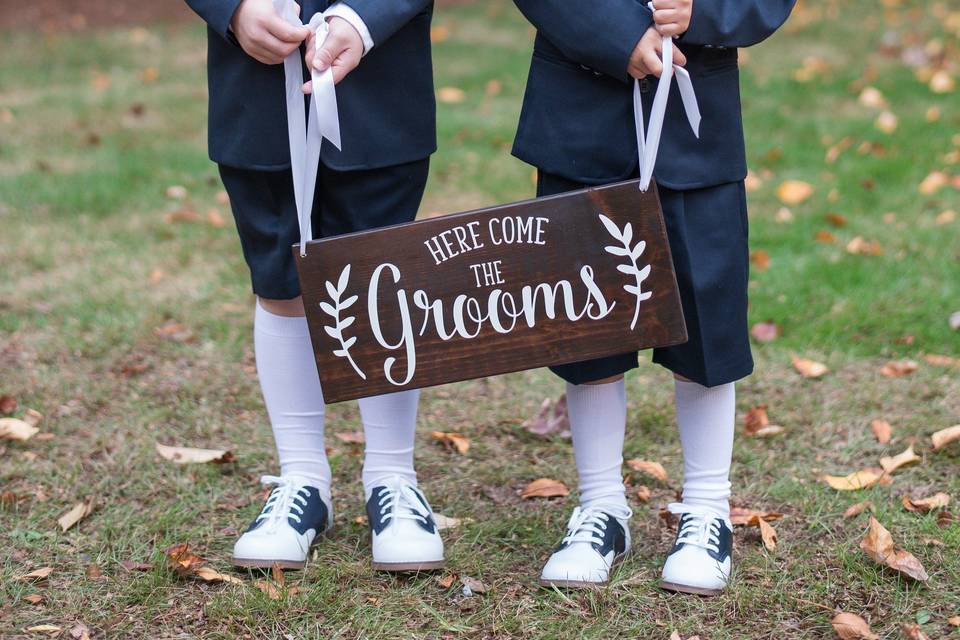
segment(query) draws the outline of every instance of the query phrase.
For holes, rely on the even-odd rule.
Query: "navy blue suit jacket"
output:
[[[566,0],[514,0],[517,6],[538,30],[513,155],[545,171],[583,183],[597,184],[626,179],[636,173],[638,165],[632,94],[632,80],[627,73],[629,58],[640,38],[652,24],[652,13],[641,0],[593,0],[589,3]],[[796,0],[694,0],[690,29],[676,42],[688,59],[686,69],[690,72],[702,115],[699,140],[695,137],[687,121],[676,85],[672,87],[654,176],[659,184],[676,189],[702,188],[744,179],[746,168],[739,88],[737,48],[758,43],[773,33],[788,17]],[[657,79],[652,77],[640,82],[647,124]]]
[[[375,46],[337,87],[343,152],[324,141],[321,161],[335,170],[373,169],[423,159],[436,151],[435,103],[432,74],[430,35],[433,0],[344,0],[366,23]],[[287,130],[283,65],[264,65],[244,53],[227,29],[240,0],[186,0],[187,4],[208,23],[209,151],[212,161],[245,169],[277,170],[289,167],[289,146]],[[301,0],[303,20],[333,4],[333,0]]]

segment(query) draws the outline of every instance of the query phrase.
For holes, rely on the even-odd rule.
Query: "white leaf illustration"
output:
[[[335,356],[340,357],[348,357],[348,353],[344,350],[340,349],[337,349],[332,352]]]
[[[630,253],[626,248],[611,245],[604,247],[605,251],[614,255],[624,257],[630,255]]]
[[[348,283],[351,265],[347,264],[342,273],[338,282],[337,289],[339,293],[343,293],[345,290]]]
[[[647,265],[642,269],[641,269],[637,275],[638,276],[638,280],[642,280],[646,279],[649,275],[651,271],[651,265]]]
[[[602,214],[599,214],[599,218],[611,236],[618,240],[622,240],[622,236],[620,231],[618,227],[606,216]]]
[[[327,334],[334,339],[339,340],[340,338],[340,334],[335,327],[324,326],[324,329]]]
[[[352,315],[345,318],[338,324],[337,329],[341,330],[345,329],[349,327],[354,323],[355,319]]]
[[[635,285],[627,284],[622,288],[629,293],[639,297],[639,288]]]
[[[622,247],[613,245],[603,247],[606,252],[616,256],[629,258],[629,264],[617,264],[618,272],[634,277],[634,282],[623,285],[624,290],[635,297],[634,315],[630,325],[631,330],[635,329],[639,317],[640,303],[652,297],[652,292],[645,292],[641,290],[642,283],[649,275],[651,271],[651,266],[647,265],[641,270],[636,260],[644,253],[646,241],[639,240],[635,246],[631,247],[634,235],[632,223],[627,222],[622,230],[609,218],[603,214],[598,214],[599,219],[610,235],[621,243]]]
[[[349,283],[349,276],[351,265],[344,266],[335,288],[330,280],[325,283],[327,292],[333,304],[325,302],[320,303],[320,308],[334,319],[334,326],[325,326],[324,330],[332,338],[340,342],[340,348],[331,352],[337,357],[345,358],[360,377],[365,380],[366,376],[350,355],[349,350],[357,341],[357,336],[346,338],[342,331],[351,326],[356,319],[352,316],[339,317],[342,312],[358,300],[358,295],[351,296],[345,300],[341,301],[341,297]]]
[[[338,314],[337,310],[331,305],[329,303],[321,301],[319,305],[322,311],[331,316],[335,318]]]
[[[358,295],[354,295],[341,302],[340,309],[346,309],[353,305],[358,299]]]
[[[630,253],[630,257],[635,261],[642,255],[645,249],[646,245],[646,241],[640,241],[634,248]]]
[[[339,292],[335,289],[331,281],[326,281],[325,284],[328,295],[332,300],[337,301],[339,298]]]
[[[628,245],[632,242],[633,236],[633,228],[631,223],[627,222],[623,230],[622,239],[624,245]]]
[[[349,349],[351,347],[355,344],[357,340],[356,336],[353,336],[344,342],[344,347],[345,349]]]
[[[627,275],[636,275],[637,271],[636,267],[631,264],[629,265],[625,264],[621,264],[616,266],[618,271]]]

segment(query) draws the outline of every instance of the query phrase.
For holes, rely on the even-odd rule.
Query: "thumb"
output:
[[[681,66],[685,66],[687,62],[686,57],[680,49],[675,46],[673,52],[673,62]]]
[[[334,48],[333,38],[328,37],[321,48],[315,53],[313,65],[317,71],[324,71],[333,64],[334,61],[339,54]]]

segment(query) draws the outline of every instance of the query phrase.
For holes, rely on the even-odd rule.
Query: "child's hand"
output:
[[[231,29],[239,44],[248,55],[265,64],[279,64],[291,53],[296,50],[309,34],[309,29],[302,27],[295,27],[284,20],[276,13],[271,0],[242,0],[230,23]]]
[[[653,0],[654,8],[654,20],[655,26],[660,35],[672,37],[678,36],[686,32],[690,24],[692,13],[693,0]]]
[[[628,70],[629,75],[637,79],[641,79],[649,75],[660,77],[663,71],[662,54],[662,36],[655,27],[650,27],[639,41],[629,61]],[[682,66],[686,64],[687,60],[682,52],[674,45],[673,54],[673,62]]]
[[[332,68],[334,82],[338,83],[348,74],[357,67],[364,53],[364,44],[359,32],[347,20],[335,16],[328,20],[328,33],[323,45],[315,54],[315,34],[311,34],[308,40],[305,58],[307,66],[320,72],[325,71],[328,67]],[[303,92],[309,95],[312,91],[312,82],[308,81],[303,86]]]

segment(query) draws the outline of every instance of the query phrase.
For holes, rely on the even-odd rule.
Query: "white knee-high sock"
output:
[[[730,473],[735,425],[735,384],[731,383],[709,388],[687,381],[675,380],[675,404],[684,459],[683,503],[709,507],[724,517],[729,517],[729,497],[731,492]]]
[[[272,426],[277,447],[282,476],[295,476],[316,487],[325,498],[330,499],[331,471],[325,450],[324,433],[325,406],[305,317],[288,317],[271,314],[257,302],[254,335],[256,365],[263,395]]]
[[[588,506],[601,503],[627,506],[622,476],[623,451],[625,434],[626,412],[625,385],[622,379],[613,383],[575,385],[567,383],[566,394],[576,464],[578,469],[581,506]]]
[[[366,448],[362,476],[364,487],[366,492],[385,477],[399,475],[415,486],[418,480],[413,465],[416,421],[419,397],[419,389],[359,399],[359,406],[364,429]]]

